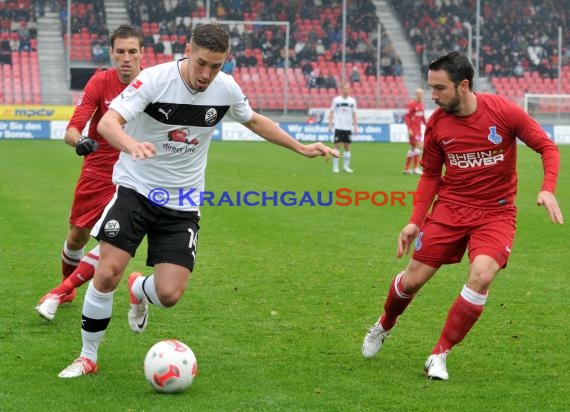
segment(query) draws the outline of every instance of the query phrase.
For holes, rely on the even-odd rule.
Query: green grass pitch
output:
[[[448,309],[466,280],[467,263],[444,267],[419,293],[376,358],[365,361],[360,353],[363,335],[379,314],[390,280],[408,261],[395,259],[396,237],[409,218],[410,205],[374,206],[368,202],[358,206],[207,206],[203,207],[197,265],[184,298],[170,310],[151,307],[149,326],[142,336],[131,333],[127,321],[128,296],[125,276],[116,292],[112,320],[100,350],[99,375],[71,380],[58,379],[56,374],[78,355],[81,346],[80,319],[84,286],[73,304],[61,307],[53,323],[42,320],[33,310],[39,298],[59,281],[59,254],[67,228],[67,217],[81,161],[62,141],[0,141],[0,411],[380,411],[517,411],[568,410],[570,391],[568,227],[551,225],[544,210],[534,204],[542,177],[540,157],[525,147],[519,147],[518,231],[509,265],[494,282],[484,314],[466,338],[448,357],[449,382],[430,382],[423,375],[423,364],[438,337]],[[214,142],[210,150],[206,187],[211,192],[263,191],[326,192],[344,188],[361,191],[414,191],[418,177],[401,174],[406,146],[402,144],[353,144],[353,174],[331,174],[331,166],[320,159],[306,159],[267,143]],[[155,393],[145,380],[141,365],[147,350],[158,340],[176,338],[190,345],[198,358],[199,374],[190,389],[179,396]],[[561,146],[562,167],[557,195],[567,221],[570,217],[570,146]],[[150,272],[144,265],[146,246],[142,246],[127,270]]]

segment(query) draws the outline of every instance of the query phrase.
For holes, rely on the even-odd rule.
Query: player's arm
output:
[[[76,147],[77,143],[81,138],[82,136],[80,132],[75,127],[71,126],[65,131],[64,138],[65,143],[72,147]]]
[[[357,124],[357,120],[356,107],[355,109],[352,116],[353,120],[354,135],[355,134],[357,134],[358,128]]]
[[[399,233],[397,248],[397,257],[399,258],[408,253],[413,242],[417,236],[428,212],[433,202],[438,191],[444,162],[442,152],[432,137],[431,127],[426,128],[426,147],[422,159],[423,173],[418,182],[417,188],[415,193],[412,213],[408,225]]]
[[[254,112],[252,118],[247,122],[243,124],[254,133],[262,137],[268,141],[296,152],[310,158],[319,156],[323,156],[328,159],[330,156],[339,157],[338,151],[330,148],[320,142],[306,145],[299,142],[278,126],[275,122],[264,116],[258,113]]]
[[[544,173],[542,185],[536,201],[537,205],[544,207],[553,223],[563,224],[563,216],[554,193],[556,188],[557,181],[560,165],[560,155],[556,144],[550,140],[540,125],[517,106],[510,111],[519,119],[514,120],[516,127],[515,134],[526,144],[541,155],[542,164]]]
[[[123,127],[126,122],[124,118],[115,110],[109,109],[102,117],[97,127],[97,131],[114,147],[122,151],[130,154],[135,159],[146,159],[153,156],[157,152],[153,144],[148,142],[139,142],[124,131]]]
[[[93,140],[80,134],[98,107],[98,103],[103,95],[103,85],[101,81],[98,77],[92,77],[86,85],[81,97],[80,102],[76,107],[64,135],[64,142],[70,146],[75,148],[78,155],[83,156],[93,152],[97,149],[97,143]]]

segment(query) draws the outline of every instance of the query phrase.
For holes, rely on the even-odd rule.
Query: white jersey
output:
[[[353,97],[349,96],[345,98],[341,95],[334,97],[330,110],[333,112],[334,130],[345,130],[352,131],[354,126],[353,119],[353,115],[357,110],[357,105],[356,101]]]
[[[204,190],[207,155],[212,136],[216,126],[226,114],[239,123],[244,123],[252,119],[253,112],[243,92],[232,76],[220,72],[204,92],[197,92],[190,89],[181,77],[179,68],[183,59],[151,67],[142,71],[119,96],[114,99],[109,108],[118,112],[126,121],[125,132],[137,140],[153,143],[156,149],[156,155],[146,160],[133,160],[130,155],[122,151],[113,171],[113,183],[130,188],[147,197],[152,196],[154,192],[160,197],[161,203],[168,199],[162,206],[172,209],[189,211],[197,210],[201,200],[200,195]]]

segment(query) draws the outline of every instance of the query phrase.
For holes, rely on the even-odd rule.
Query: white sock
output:
[[[81,260],[82,262],[87,263],[96,268],[98,264],[99,260],[100,252],[99,253],[100,247],[101,246],[97,245],[93,248],[93,249],[89,251],[87,255],[84,256]]]
[[[343,156],[344,166],[345,168],[349,168],[350,166],[351,152],[349,151],[344,151]]]
[[[98,348],[102,340],[110,321],[112,312],[114,291],[106,293],[103,293],[96,290],[92,281],[90,281],[85,295],[82,313],[82,325],[81,332],[83,345],[80,355],[88,358],[96,364],[97,358]]]
[[[332,161],[333,169],[338,169],[339,161],[339,159],[334,157],[333,156]]]
[[[466,285],[465,284],[461,292],[461,295],[466,301],[471,303],[475,305],[483,305],[485,304],[487,299],[488,293],[484,295],[472,290]]]
[[[77,262],[81,260],[84,255],[84,248],[82,248],[78,250],[70,250],[67,244],[67,241],[65,241],[63,246],[62,259],[68,261],[67,263],[77,265]],[[74,263],[70,262],[67,260],[71,260],[76,262]]]
[[[156,289],[154,281],[155,275],[153,274],[147,277],[138,277],[135,281],[132,286],[132,291],[136,298],[141,299],[144,295],[148,300],[151,304],[161,307],[165,307],[160,301]]]

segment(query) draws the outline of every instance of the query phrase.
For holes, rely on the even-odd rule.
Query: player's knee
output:
[[[182,297],[185,290],[175,289],[167,289],[169,290],[159,291],[158,295],[161,304],[166,307],[171,307],[177,304]]]
[[[113,268],[112,266],[98,264],[96,269],[93,281],[95,288],[99,291],[104,293],[114,291],[120,281],[122,272]]]

